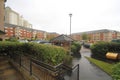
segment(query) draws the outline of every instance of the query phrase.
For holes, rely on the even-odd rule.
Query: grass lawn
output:
[[[114,65],[115,64],[110,64],[99,60],[93,59],[95,58],[86,57],[88,60],[100,68],[111,76],[112,76],[112,68]]]

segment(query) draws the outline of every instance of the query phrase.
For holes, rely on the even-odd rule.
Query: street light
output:
[[[72,14],[71,13],[69,14],[70,18],[70,38],[71,36],[71,20]]]
[[[71,20],[72,14],[71,13],[69,14],[70,18],[70,39],[71,37]],[[70,55],[71,53],[71,40],[70,42]]]

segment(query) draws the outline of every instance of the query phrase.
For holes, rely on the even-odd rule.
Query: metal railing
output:
[[[79,80],[79,64],[76,65],[72,67],[69,67],[65,65],[64,64],[64,68],[66,71],[67,72],[64,77],[65,79],[66,80]]]
[[[21,67],[25,69],[25,71],[26,71],[28,72],[30,76],[34,76],[37,80],[40,80],[41,78],[40,73],[41,75],[43,74],[35,71],[39,71],[39,69],[41,69],[45,70],[48,74],[49,75],[55,78],[54,80],[75,80],[79,80],[79,64],[78,64],[71,68],[65,65],[61,64],[57,66],[52,66],[39,61],[35,59],[31,58],[27,56],[16,54],[17,55],[13,55],[9,57],[12,58],[14,61],[15,62]],[[45,79],[48,80],[52,80],[54,79]]]

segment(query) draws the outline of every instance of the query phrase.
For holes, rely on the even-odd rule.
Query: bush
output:
[[[117,64],[113,67],[113,69],[112,76],[114,80],[120,80],[120,63],[119,63]]]
[[[80,43],[76,42],[73,42],[71,46],[71,51],[72,51],[74,55],[80,54],[80,51],[81,47]]]
[[[68,54],[65,58],[64,61],[64,65],[68,65],[66,66],[72,65],[73,56],[72,58],[72,56]]]
[[[10,56],[11,57],[12,57],[16,54],[29,55],[31,57],[35,58],[44,62],[48,64],[55,65],[59,64],[59,63],[63,62],[64,59],[67,53],[63,48],[55,46],[49,45],[40,44],[32,43],[24,43],[10,42],[0,42],[0,54],[2,55],[6,54]]]
[[[15,37],[11,37],[8,39],[6,39],[6,41],[17,42],[19,42],[16,40],[19,40]]]
[[[93,44],[90,48],[92,53],[91,56],[91,57],[102,60],[106,60],[106,53],[108,52],[112,52],[119,53],[120,51],[120,44],[116,43],[106,42],[100,42]]]
[[[93,44],[90,48],[91,48],[91,53],[92,51],[91,57],[98,59],[105,60],[106,58],[106,54],[108,51],[108,46],[107,48],[108,44],[109,43],[102,42],[97,43]]]
[[[22,49],[23,51],[22,44],[15,42],[2,41],[4,42],[0,42],[0,55],[5,55],[14,56],[14,54],[16,54],[21,53],[19,54],[23,53]]]

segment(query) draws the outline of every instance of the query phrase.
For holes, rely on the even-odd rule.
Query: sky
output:
[[[17,12],[25,18],[28,22],[32,24],[34,29],[42,30],[44,31],[51,32],[55,32],[61,34],[70,34],[70,18],[69,14],[71,13],[72,14],[71,21],[71,33],[75,33],[89,31],[103,29],[107,29],[120,31],[120,0],[7,0],[6,5],[7,6],[8,6],[12,9]]]

